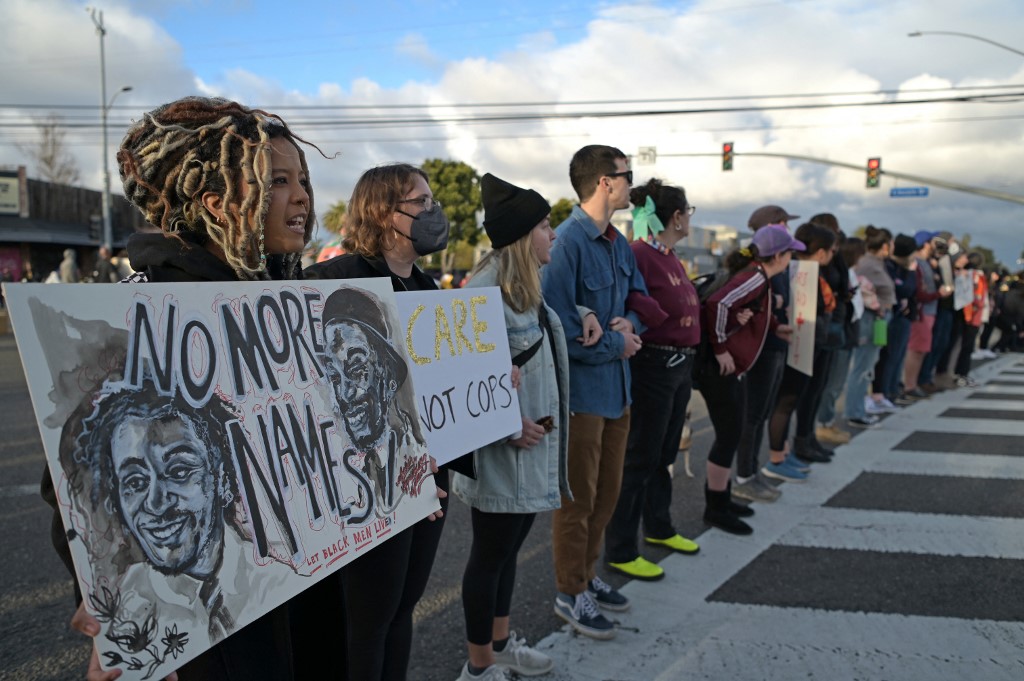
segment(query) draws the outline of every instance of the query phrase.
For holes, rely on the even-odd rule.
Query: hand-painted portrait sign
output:
[[[389,279],[346,282],[237,283],[109,286],[24,284],[6,287],[7,300],[85,604],[103,625],[96,642],[104,667],[122,669],[125,679],[158,679],[204,650],[438,508],[412,375]]]
[[[813,375],[813,362],[817,309],[819,265],[816,261],[795,259],[790,262],[788,273],[790,278],[790,295],[789,320],[794,329],[787,357],[787,365],[807,375]]]

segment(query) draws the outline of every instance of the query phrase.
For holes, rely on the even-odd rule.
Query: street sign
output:
[[[893,198],[920,197],[927,197],[929,193],[929,188],[926,186],[919,186],[915,187],[895,187],[890,190],[890,197]]]
[[[639,147],[637,157],[637,165],[652,165],[656,164],[656,159],[657,155],[655,146],[650,146],[646,147]]]

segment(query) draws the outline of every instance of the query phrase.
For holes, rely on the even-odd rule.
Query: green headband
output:
[[[664,226],[656,214],[656,207],[652,198],[648,195],[643,206],[639,206],[633,209],[632,213],[633,217],[633,234],[635,239],[646,240],[649,234],[652,236],[656,235],[664,230]]]

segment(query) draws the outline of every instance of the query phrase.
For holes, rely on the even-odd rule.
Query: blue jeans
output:
[[[847,419],[862,419],[866,416],[864,400],[868,393],[881,348],[873,343],[873,325],[878,316],[870,311],[866,311],[859,322],[858,345],[853,349],[850,370],[847,382],[847,388],[844,414]]]
[[[836,403],[846,383],[850,365],[852,349],[844,348],[833,352],[829,373],[828,381],[825,387],[818,410],[817,419],[821,424],[831,425],[836,419]]]
[[[951,338],[953,323],[953,311],[940,305],[937,310],[933,329],[931,350],[924,360],[919,376],[918,385],[929,385],[933,384],[938,363],[940,358],[945,352],[951,342]]]
[[[900,385],[902,380],[903,367],[910,335],[911,322],[906,316],[899,314],[891,319],[888,328],[888,344],[884,350],[885,360],[883,364],[876,392],[880,392],[888,398],[893,399],[901,393]]]

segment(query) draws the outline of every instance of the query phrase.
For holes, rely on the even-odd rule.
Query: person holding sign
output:
[[[748,535],[754,530],[740,517],[752,515],[752,509],[732,502],[730,495],[730,470],[740,437],[739,380],[758,359],[768,334],[772,332],[787,340],[794,330],[788,325],[780,325],[772,312],[772,295],[768,280],[775,275],[786,271],[793,251],[803,251],[805,246],[790,235],[784,225],[768,225],[756,231],[749,246],[731,253],[726,260],[731,277],[725,285],[711,295],[703,305],[701,323],[706,332],[708,342],[695,367],[695,382],[706,402],[715,437],[708,455],[704,520],[708,524],[733,534]]]
[[[649,328],[641,337],[644,347],[630,360],[633,405],[621,489],[616,509],[605,533],[605,557],[610,568],[640,580],[662,579],[665,570],[644,558],[638,550],[638,533],[642,520],[647,544],[661,546],[683,554],[697,554],[700,546],[676,532],[671,520],[672,479],[668,468],[675,461],[692,389],[692,366],[700,340],[700,304],[696,291],[673,247],[689,233],[690,217],[694,211],[682,188],[663,184],[659,179],[651,179],[643,186],[632,188],[634,238],[631,247],[650,295],[632,294],[627,304]]]
[[[469,656],[458,680],[507,679],[506,670],[528,676],[544,674],[554,666],[551,658],[531,648],[510,629],[509,617],[516,572],[517,554],[532,526],[536,513],[560,508],[562,495],[571,499],[567,474],[569,391],[568,358],[563,327],[556,313],[545,305],[541,289],[540,267],[550,262],[550,250],[556,236],[549,223],[550,205],[538,192],[518,187],[487,173],[481,180],[485,230],[494,248],[473,270],[468,287],[500,286],[512,363],[520,368],[519,399],[523,427],[519,436],[494,443],[473,452],[475,477],[455,474],[452,491],[471,508],[473,542],[461,585]]]
[[[125,280],[134,283],[295,279],[301,276],[299,258],[311,234],[314,221],[313,199],[305,156],[296,137],[280,117],[219,98],[186,97],[146,113],[127,133],[116,156],[126,196],[159,232],[132,235],[127,248],[135,274]],[[294,679],[287,603],[267,613],[181,667],[176,674],[180,681],[202,680]],[[100,621],[80,607],[71,626],[90,636],[101,635]],[[91,681],[108,681],[122,674],[117,668],[104,672],[94,649],[87,678]],[[167,545],[172,526],[156,530],[154,543]],[[155,553],[146,547],[148,534],[142,530],[133,533],[147,555]],[[54,543],[71,570],[69,548],[65,541]]]
[[[347,667],[349,679],[364,681],[400,680],[406,677],[412,641],[413,609],[425,591],[442,531],[449,477],[447,468],[434,474],[443,510],[403,531],[305,592],[308,596],[310,627],[334,644],[347,646],[343,659],[310,674],[310,678],[343,678],[337,666]],[[307,268],[307,278],[336,279],[390,277],[395,291],[437,290],[435,282],[414,264],[418,258],[446,248],[450,226],[440,203],[434,199],[427,175],[420,169],[402,162],[366,170],[357,182],[347,208],[343,245],[345,254]],[[358,408],[345,420],[346,428],[358,442],[383,427],[381,420],[389,406],[360,399]],[[325,328],[332,333],[333,361],[342,362],[346,347],[367,336],[381,335],[381,328],[360,330],[345,322],[346,314],[332,314],[332,320],[324,319]],[[339,376],[335,384],[340,409],[344,412],[348,394]],[[386,481],[389,467],[380,458],[378,478]],[[339,600],[339,589],[344,599],[344,614],[328,605]],[[377,342],[385,366],[391,353]],[[381,395],[392,388],[382,384],[373,388]]]
[[[821,347],[826,339],[831,312],[835,310],[835,301],[831,290],[819,274],[816,287],[813,280],[807,283],[816,290],[816,311],[812,355],[813,375],[808,375],[787,363],[769,421],[769,461],[761,470],[765,476],[783,481],[800,482],[806,480],[808,471],[807,462],[828,462],[831,458],[823,448],[814,448],[811,438],[817,402],[810,393],[819,392],[823,387],[828,365],[822,362],[825,354]],[[796,259],[816,262],[819,270],[831,261],[836,234],[826,227],[807,222],[796,230],[795,237],[806,246],[806,251],[795,254]],[[792,415],[801,399],[806,396],[811,404],[797,415],[797,428],[792,452],[788,451],[787,440]],[[795,280],[792,290],[794,299],[805,294],[805,290],[799,287],[800,282]]]

